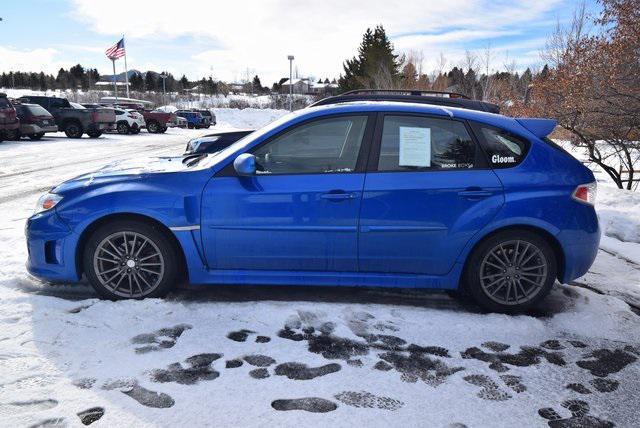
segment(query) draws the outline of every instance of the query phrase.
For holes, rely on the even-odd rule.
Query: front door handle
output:
[[[320,195],[320,198],[332,201],[340,201],[352,199],[356,198],[356,193],[341,191],[343,190],[335,190]]]

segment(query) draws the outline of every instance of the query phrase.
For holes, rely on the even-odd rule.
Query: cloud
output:
[[[288,73],[287,54],[294,54],[301,73],[325,77],[339,75],[343,61],[354,55],[364,30],[380,23],[384,25],[399,50],[425,49],[425,56],[433,51],[447,50],[447,54],[459,51],[465,43],[481,39],[489,40],[521,33],[528,26],[543,18],[558,5],[560,0],[539,0],[535,2],[524,0],[448,0],[444,2],[367,0],[301,2],[296,0],[220,1],[190,0],[186,6],[160,7],[158,1],[92,0],[73,0],[74,10],[71,15],[99,34],[117,37],[125,33],[130,51],[137,49],[136,40],[145,46],[144,61],[156,63],[159,68],[173,67],[164,61],[182,63],[184,72],[192,78],[208,74],[212,66],[217,77],[229,80],[242,77],[247,68],[256,70],[265,81],[273,81]],[[163,56],[167,46],[177,42],[185,49],[181,61]],[[196,51],[189,40],[198,40]]]
[[[38,72],[43,71],[46,73],[56,74],[60,67],[69,66],[58,60],[59,56],[59,51],[52,48],[47,48],[28,50],[22,50],[0,47],[0,58],[3,58],[0,62],[0,72],[18,71],[29,72]]]

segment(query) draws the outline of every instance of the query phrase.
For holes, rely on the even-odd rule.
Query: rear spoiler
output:
[[[519,123],[537,137],[542,138],[546,137],[553,131],[557,124],[557,121],[552,119],[534,118],[515,118]]]

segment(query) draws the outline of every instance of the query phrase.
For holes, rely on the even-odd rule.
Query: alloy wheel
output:
[[[547,279],[548,271],[548,263],[542,251],[532,243],[522,240],[511,240],[497,245],[487,252],[480,265],[480,284],[487,297],[496,302],[503,305],[519,305],[531,301],[542,290]]]
[[[163,278],[165,270],[165,261],[157,245],[150,239],[140,233],[128,231],[122,231],[111,234],[101,241],[94,253],[93,260],[94,271],[101,284],[119,297],[136,298],[143,297],[153,292],[158,286]]]

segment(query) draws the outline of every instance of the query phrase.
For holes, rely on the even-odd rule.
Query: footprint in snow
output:
[[[151,333],[139,334],[131,339],[131,343],[144,346],[137,347],[135,350],[136,353],[146,353],[154,351],[158,351],[162,349],[171,348],[176,344],[178,338],[187,330],[192,329],[192,326],[187,324],[179,324],[173,327],[163,328]]]
[[[553,408],[543,408],[538,410],[538,414],[543,418],[547,420],[549,427],[554,428],[611,428],[615,426],[612,422],[590,415],[590,407],[588,403],[580,400],[568,400],[562,403],[562,406],[570,412],[572,416],[564,418]]]
[[[315,413],[324,413],[336,410],[337,408],[337,404],[329,400],[316,397],[305,397],[307,398],[287,399],[281,399],[273,401],[270,405],[276,410],[282,411],[299,410]]]

